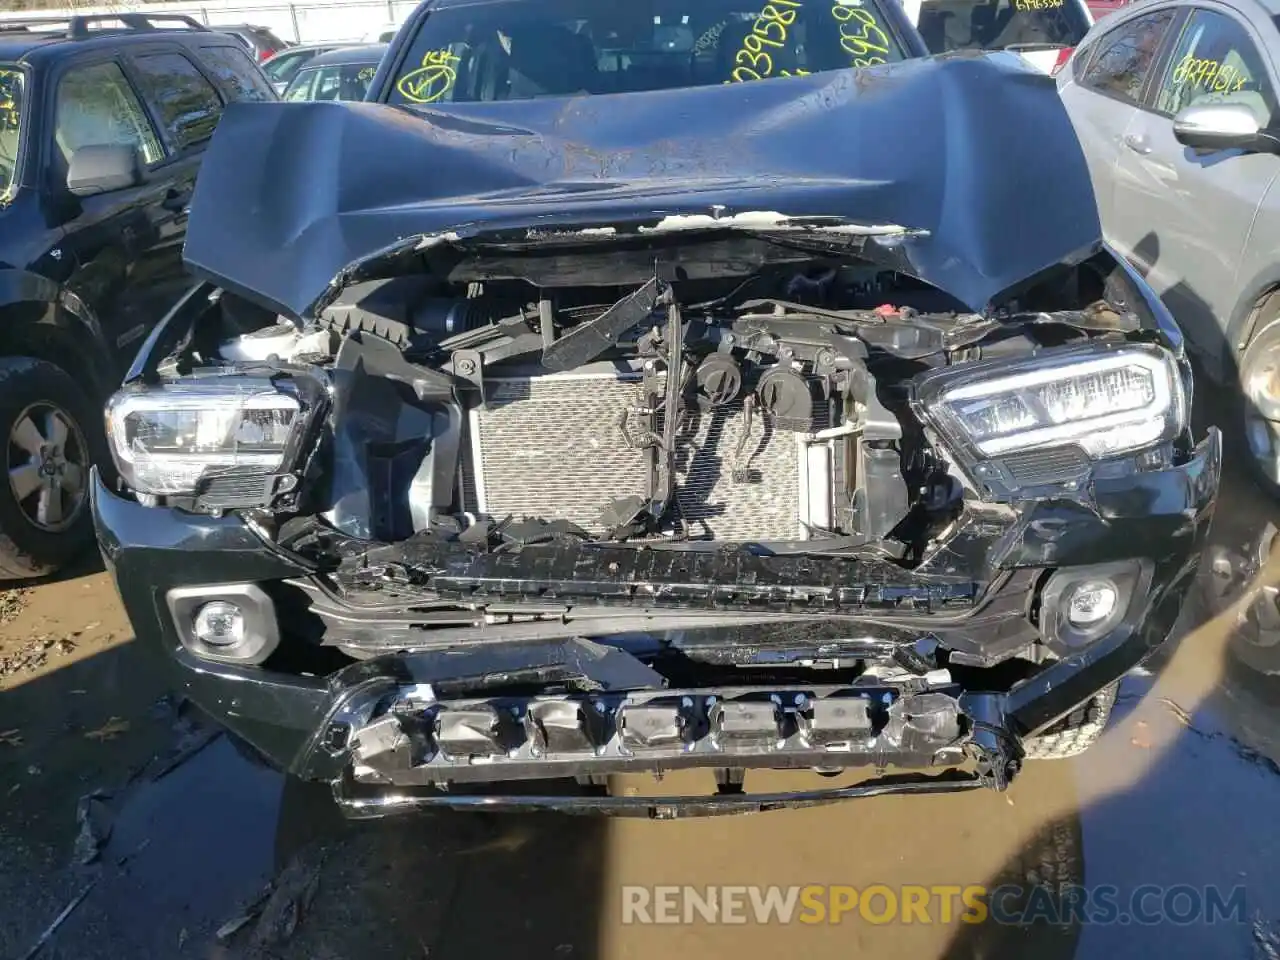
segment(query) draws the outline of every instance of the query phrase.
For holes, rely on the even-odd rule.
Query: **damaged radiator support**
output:
[[[558,309],[549,295],[537,300],[537,321],[527,305],[512,316],[453,334],[415,354],[376,336],[351,336],[339,348],[334,372],[335,478],[325,518],[344,534],[387,542],[483,525],[493,531],[511,523],[556,524],[569,535],[598,540],[712,541],[771,545],[823,540],[828,551],[866,543],[895,558],[907,548],[890,534],[912,508],[903,464],[923,464],[909,482],[927,493],[937,487],[913,434],[909,461],[898,411],[882,404],[861,343],[821,325],[823,319],[770,314],[725,318],[680,303],[660,263],[658,274],[607,307],[571,305]],[[934,494],[927,509],[944,515],[952,503]],[[595,317],[574,325],[585,309]]]
[[[668,287],[665,295],[668,317],[665,337],[667,378],[665,386],[664,417],[661,447],[656,452],[655,482],[650,494],[649,514],[651,529],[658,529],[674,499],[676,440],[682,416],[681,405],[685,375],[685,365],[683,355],[683,333],[680,309]]]
[[[656,277],[550,343],[526,331],[517,350],[507,325],[493,328],[491,350],[476,331],[454,338],[453,371],[471,384],[458,474],[461,512],[490,517],[566,522],[594,537],[617,540],[658,537],[768,542],[828,537],[834,520],[868,540],[880,540],[908,509],[896,445],[902,434],[894,417],[879,403],[860,345],[809,333],[812,344],[792,346],[759,333],[757,321],[723,337],[678,303],[672,285]],[[604,358],[628,328],[641,331],[635,344]],[[887,444],[869,464],[867,443]],[[540,366],[519,354],[542,350]]]
[[[659,532],[674,506],[678,508],[676,497],[676,468],[677,442],[682,420],[682,399],[688,371],[684,359],[684,332],[681,313],[670,286],[663,285],[655,304],[666,307],[666,324],[663,336],[665,379],[658,377],[656,359],[645,361],[642,382],[642,392],[645,402],[642,414],[648,422],[648,428],[640,446],[647,451],[649,460],[645,495],[615,498],[606,504],[603,511],[603,523],[611,540]],[[611,315],[610,309],[593,323],[599,323]],[[627,437],[625,416],[620,425],[622,434]],[[632,297],[648,290],[656,279]],[[654,402],[661,393],[661,404]]]

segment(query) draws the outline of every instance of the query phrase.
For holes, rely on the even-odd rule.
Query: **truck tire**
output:
[[[1064,759],[1080,755],[1098,740],[1106,726],[1117,696],[1118,682],[1104,689],[1093,698],[1051,726],[1038,736],[1023,741],[1025,759]]]
[[[1238,662],[1255,673],[1265,676],[1280,676],[1280,587],[1261,575],[1280,543],[1280,533],[1274,523],[1268,522],[1242,565],[1237,586],[1241,596],[1248,596],[1247,605],[1239,614],[1229,635],[1228,649]],[[1227,597],[1228,603],[1238,597]]]
[[[94,539],[89,499],[89,467],[95,463],[106,464],[108,453],[101,411],[68,373],[49,362],[29,357],[0,357],[0,436],[6,437],[6,470],[9,482],[0,481],[0,580],[27,579],[51,574],[89,549]]]

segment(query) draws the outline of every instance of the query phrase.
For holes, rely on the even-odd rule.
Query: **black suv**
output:
[[[189,201],[202,154],[227,102],[277,99],[273,89],[238,41],[185,17],[123,15],[15,20],[0,24],[0,433],[7,437],[8,484],[0,483],[0,577],[19,578],[50,573],[92,542],[87,493],[89,462],[106,461],[100,402],[118,382],[124,365],[156,319],[162,317],[186,285],[181,258]]]

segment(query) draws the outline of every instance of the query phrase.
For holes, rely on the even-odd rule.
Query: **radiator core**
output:
[[[470,450],[462,483],[467,507],[497,518],[506,516],[569,520],[596,535],[604,533],[601,509],[615,498],[644,495],[652,451],[628,447],[620,425],[626,408],[639,406],[640,375],[591,372],[486,380],[487,406],[471,410],[467,440]],[[735,483],[731,475],[734,453],[746,423],[741,401],[712,411],[684,410],[678,438],[676,464],[677,501],[692,534],[727,540],[792,540],[806,536],[800,520],[818,515],[818,502],[829,503],[830,490],[812,491],[808,488],[815,450],[790,432],[775,430],[769,418],[755,411],[747,448],[752,482]],[[630,432],[641,434],[645,421],[633,417]],[[814,516],[807,508],[815,501]]]

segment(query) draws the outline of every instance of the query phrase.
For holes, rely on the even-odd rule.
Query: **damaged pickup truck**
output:
[[[231,105],[215,134],[193,202],[185,258],[201,282],[152,334],[105,414],[118,477],[94,482],[97,534],[139,638],[171,658],[177,687],[278,767],[324,782],[353,817],[424,807],[542,808],[664,817],[765,809],[881,794],[1007,787],[1026,758],[1073,756],[1099,736],[1123,675],[1169,636],[1195,572],[1219,484],[1220,436],[1190,436],[1191,376],[1176,324],[1143,281],[1102,244],[1087,169],[1052,84],[1006,55],[925,59],[895,3],[835,5],[867,14],[895,62],[858,69],[809,60],[810,75],[729,83],[685,49],[665,74],[660,23],[681,23],[666,0],[640,3],[625,29],[606,29],[623,7],[532,1],[424,7],[401,33],[374,81],[385,103]],[[500,97],[480,76],[502,52],[511,76],[539,11],[593,51],[584,62],[646,64],[636,76],[574,76],[566,96]],[[615,774],[706,770],[706,793],[652,798],[609,791]],[[787,793],[752,793],[745,772],[767,767],[867,776]],[[434,64],[454,71],[453,95],[425,105],[420,74]],[[743,43],[732,4],[692,5],[728,20],[716,42]],[[823,22],[846,22],[815,6],[805,49],[815,58]]]

